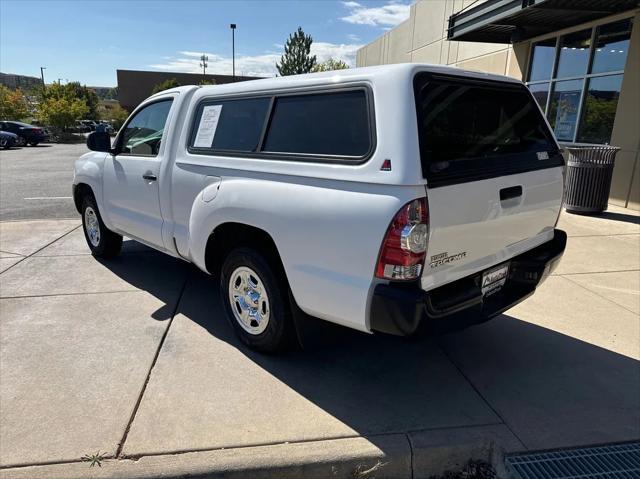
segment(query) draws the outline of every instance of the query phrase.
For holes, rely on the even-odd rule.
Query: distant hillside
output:
[[[0,71],[0,84],[1,84],[11,89],[15,89],[19,88],[23,90],[30,90],[41,85],[41,80],[40,78],[22,75],[1,73]]]
[[[11,89],[17,89],[19,88],[26,91],[29,91],[36,87],[41,87],[41,78],[14,74],[0,73],[0,84],[1,84]],[[117,99],[117,87],[97,87],[89,86],[89,88],[93,89],[101,100]]]
[[[117,87],[94,87],[90,86],[87,88],[93,89],[101,100],[117,100],[118,91]]]

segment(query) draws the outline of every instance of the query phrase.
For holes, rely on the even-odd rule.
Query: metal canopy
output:
[[[639,0],[488,0],[481,3],[476,3],[450,17],[447,38],[451,40],[496,43],[507,43],[516,42],[594,20],[638,7],[640,4]]]

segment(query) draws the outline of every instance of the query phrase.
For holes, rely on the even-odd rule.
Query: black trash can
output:
[[[603,212],[607,209],[615,158],[619,148],[605,145],[601,146],[578,147],[574,146],[565,147],[569,154],[567,163],[564,205],[567,212],[578,214],[586,214]]]

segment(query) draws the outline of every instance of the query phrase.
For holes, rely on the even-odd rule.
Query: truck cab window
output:
[[[127,124],[123,132],[121,153],[126,154],[148,156],[155,156],[158,154],[165,125],[171,106],[173,100],[166,100],[153,103],[140,110],[136,114]]]

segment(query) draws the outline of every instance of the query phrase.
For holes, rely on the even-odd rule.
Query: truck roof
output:
[[[367,81],[373,83],[392,80],[402,82],[410,81],[416,72],[428,72],[453,75],[478,79],[489,79],[513,83],[521,83],[519,80],[505,76],[467,70],[447,66],[417,63],[404,63],[398,64],[365,67],[297,75],[269,78],[216,85],[208,85],[198,86],[203,95],[210,94],[228,94],[252,92],[260,92],[321,85]],[[184,91],[193,88],[193,86],[182,86],[166,91]]]

